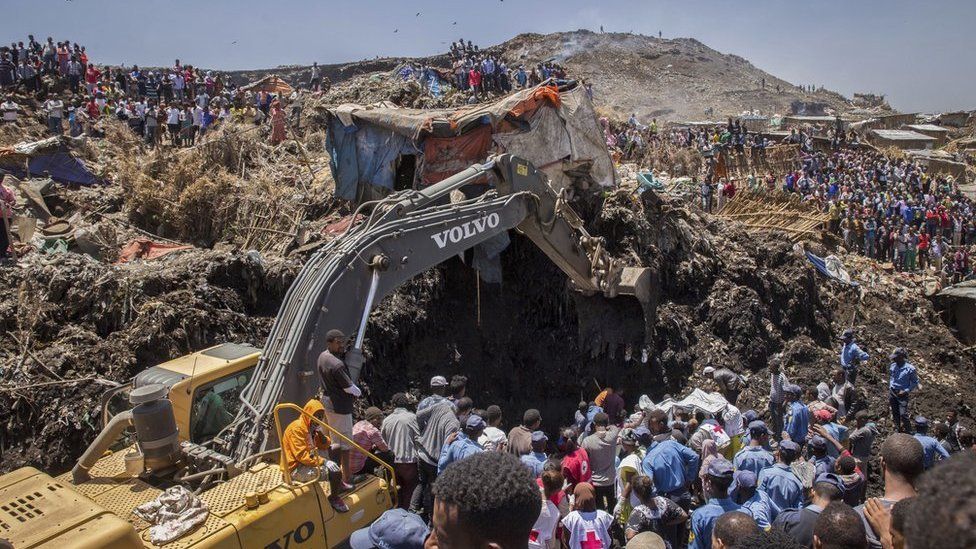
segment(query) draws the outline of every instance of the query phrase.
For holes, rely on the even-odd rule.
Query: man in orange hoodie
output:
[[[329,502],[335,510],[341,513],[348,512],[348,508],[339,494],[343,487],[339,465],[323,456],[322,451],[326,452],[330,449],[331,441],[324,429],[311,421],[310,416],[325,422],[325,409],[318,399],[311,399],[304,406],[304,414],[289,424],[282,435],[281,468],[290,472],[292,480],[296,482],[308,482],[327,475],[330,487]]]

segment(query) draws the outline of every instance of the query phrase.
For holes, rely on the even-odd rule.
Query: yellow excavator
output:
[[[132,511],[179,485],[193,492],[207,507],[206,520],[167,544],[167,548],[247,548],[270,549],[344,547],[353,531],[364,527],[397,504],[396,480],[391,466],[348,439],[354,451],[362,452],[380,465],[341,497],[350,511],[338,514],[327,501],[330,494],[327,478],[298,483],[279,467],[281,433],[287,424],[304,413],[299,406],[320,393],[315,359],[325,348],[325,332],[335,328],[356,336],[344,359],[355,382],[363,366],[363,335],[372,306],[416,274],[475,246],[490,245],[496,250],[511,228],[529,237],[567,274],[573,289],[590,294],[635,296],[646,309],[651,300],[651,273],[645,268],[625,266],[609,256],[602,239],[590,236],[565,198],[527,160],[500,154],[425,189],[402,191],[358,207],[365,219],[312,255],[289,290],[263,349],[229,342],[145,369],[124,385],[109,390],[101,400],[103,428],[71,471],[55,478],[28,466],[0,477],[0,538],[18,548],[152,548],[151,525]],[[305,415],[336,438],[345,438],[321,420]]]

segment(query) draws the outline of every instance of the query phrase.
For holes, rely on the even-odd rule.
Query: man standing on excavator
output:
[[[336,441],[339,447],[343,482],[348,485],[352,476],[351,463],[351,445],[346,439],[352,440],[352,418],[353,406],[356,399],[361,396],[361,391],[350,379],[346,365],[339,357],[345,353],[348,338],[342,331],[334,329],[327,332],[326,336],[327,350],[320,354],[317,361],[317,367],[321,377],[324,393],[322,401],[329,425],[345,437]]]

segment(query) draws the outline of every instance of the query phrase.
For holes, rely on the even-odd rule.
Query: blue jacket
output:
[[[901,366],[894,362],[889,365],[889,387],[893,392],[908,391],[913,391],[919,384],[919,380],[917,372],[914,366],[910,363],[906,362]]]
[[[852,342],[844,345],[843,346],[840,353],[840,363],[845,370],[855,369],[854,358],[857,362],[862,363],[869,359],[869,355],[858,347],[857,343]]]
[[[775,459],[772,454],[761,447],[746,447],[736,453],[733,460],[733,464],[736,470],[746,470],[751,471],[756,474],[757,478],[760,472],[764,469],[771,466],[775,463]]]
[[[843,443],[849,438],[849,428],[834,422],[829,422],[823,425],[824,429],[837,441]],[[827,444],[827,454],[832,457],[835,458],[839,457],[839,452],[833,444]]]
[[[717,519],[724,513],[734,511],[740,511],[750,514],[748,509],[736,503],[730,498],[717,499],[712,497],[705,505],[697,509],[692,513],[691,522],[692,537],[688,545],[688,549],[711,549],[712,530]]]
[[[459,432],[454,441],[449,444],[444,445],[439,458],[437,466],[438,475],[440,475],[450,464],[484,451],[482,447],[476,442],[467,437],[463,432]]]
[[[771,504],[769,498],[764,491],[756,490],[753,496],[749,499],[742,503],[743,507],[749,510],[759,527],[764,530],[769,528],[773,522],[770,517],[771,511]]]
[[[792,471],[789,466],[782,463],[776,463],[771,467],[763,470],[760,474],[758,480],[758,489],[763,492],[769,497],[770,505],[770,520],[774,520],[779,513],[786,509],[796,509],[801,507],[803,503],[803,486],[801,481]]]
[[[800,445],[805,444],[809,428],[809,410],[801,401],[793,401],[789,406],[784,415],[784,430],[790,435],[790,439]]]
[[[546,454],[537,452],[529,452],[531,453],[520,456],[520,460],[532,473],[534,477],[538,478],[542,474],[544,465],[548,458],[547,458]]]
[[[924,465],[925,469],[930,469],[936,461],[941,461],[950,457],[949,453],[935,438],[925,435],[916,433],[914,436],[922,445],[924,453]]]
[[[834,473],[834,467],[835,459],[829,455],[825,455],[823,458],[813,458],[813,463],[815,467],[815,472],[817,476],[826,473]]]
[[[642,462],[642,467],[646,475],[653,477],[653,482],[657,492],[663,495],[685,488],[695,477],[700,463],[700,458],[693,450],[670,439],[660,442],[655,442],[649,448]]]

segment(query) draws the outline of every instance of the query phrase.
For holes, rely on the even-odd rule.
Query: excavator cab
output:
[[[396,505],[397,489],[392,467],[347,438],[347,444],[382,466],[341,497],[350,511],[338,514],[328,502],[330,487],[325,477],[299,483],[279,466],[280,450],[276,447],[238,462],[212,449],[212,440],[233,417],[234,407],[244,405],[238,395],[253,374],[258,351],[247,345],[224,344],[144,370],[127,385],[111,390],[102,407],[108,419],[104,428],[73,470],[55,478],[29,467],[0,476],[0,535],[19,548],[66,546],[100,548],[154,547],[150,524],[132,512],[135,507],[157,499],[167,488],[180,484],[197,493],[209,510],[206,519],[165,547],[235,548],[254,547],[342,547],[355,530],[362,528]],[[289,418],[305,414],[296,404],[280,403],[274,408],[272,427],[281,437]],[[313,420],[335,440],[345,437],[314,416]],[[127,408],[119,405],[123,396],[129,400]]]

